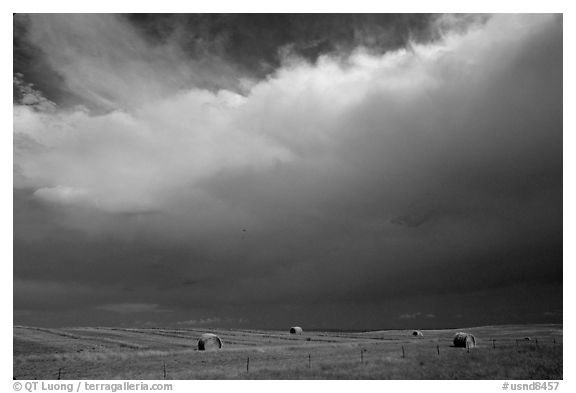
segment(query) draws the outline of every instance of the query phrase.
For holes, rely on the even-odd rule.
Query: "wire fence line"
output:
[[[248,361],[251,372],[260,369],[266,369],[280,364],[286,368],[313,368],[325,364],[333,364],[337,363],[348,364],[356,362],[362,365],[377,361],[390,361],[406,359],[413,357],[424,360],[440,360],[463,353],[468,354],[481,353],[486,354],[510,351],[518,352],[518,347],[522,350],[537,350],[541,348],[562,348],[562,341],[555,337],[526,339],[522,338],[510,338],[488,339],[482,340],[478,346],[467,348],[456,347],[451,343],[445,343],[441,344],[435,341],[424,343],[405,342],[397,345],[386,344],[374,346],[367,342],[335,354],[333,350],[329,350],[330,346],[324,347],[301,348],[294,350],[294,353],[287,353],[280,350],[267,352],[252,351],[248,358],[227,359],[223,362],[222,356],[218,356],[203,363],[200,367],[211,368],[215,366],[232,368],[238,370],[244,369],[248,372]]]

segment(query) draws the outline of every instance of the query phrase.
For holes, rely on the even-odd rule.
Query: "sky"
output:
[[[13,185],[13,243],[14,324],[44,326],[154,326],[282,329],[296,324],[311,329],[399,329],[457,327],[511,323],[562,323],[562,43],[562,16],[537,14],[457,15],[394,14],[272,15],[132,15],[18,14],[14,16]]]

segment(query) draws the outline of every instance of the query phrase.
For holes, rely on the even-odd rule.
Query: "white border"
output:
[[[574,89],[574,75],[569,70],[576,70],[574,58],[574,2],[551,0],[534,2],[490,0],[479,2],[434,1],[386,2],[362,0],[346,1],[328,1],[296,0],[282,3],[248,0],[241,1],[227,0],[201,2],[171,1],[127,1],[100,0],[96,2],[61,1],[9,1],[3,2],[0,24],[3,50],[2,73],[2,126],[0,149],[2,192],[1,215],[2,219],[0,251],[2,255],[1,273],[2,301],[4,320],[1,333],[3,351],[1,372],[6,391],[12,391],[12,250],[13,246],[12,191],[12,95],[8,69],[12,66],[12,12],[198,12],[322,12],[356,13],[365,12],[543,12],[564,13],[564,245],[564,333],[569,336],[574,329],[573,314],[568,306],[575,295],[571,280],[574,276],[573,264],[576,259],[574,248],[576,241],[570,224],[576,222],[576,211],[572,201],[576,201],[574,174],[576,170],[575,154]],[[175,391],[192,391],[196,389],[231,389],[254,392],[274,390],[278,393],[299,390],[310,390],[327,389],[339,391],[348,391],[352,389],[389,389],[393,391],[425,391],[460,392],[464,390],[471,392],[501,391],[502,381],[279,381],[175,381]],[[573,339],[564,340],[564,380],[560,385],[560,391],[574,391],[574,361],[575,345]]]

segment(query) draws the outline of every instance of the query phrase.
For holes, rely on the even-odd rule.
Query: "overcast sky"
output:
[[[562,17],[558,15],[152,15],[17,15],[14,21],[14,324],[57,326],[86,325],[283,328],[296,324],[309,328],[368,329],[450,327],[500,323],[562,322]]]

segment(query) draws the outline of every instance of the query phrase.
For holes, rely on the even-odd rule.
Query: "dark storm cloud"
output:
[[[135,14],[126,16],[148,39],[160,44],[175,43],[193,58],[202,57],[212,59],[216,57],[233,64],[244,73],[256,77],[262,77],[280,67],[283,55],[289,52],[297,54],[311,61],[316,61],[320,55],[348,53],[360,46],[379,53],[404,46],[411,40],[426,41],[438,38],[438,31],[432,28],[432,23],[439,15],[419,14],[221,14],[196,15],[192,14],[156,15]]]
[[[59,308],[91,308],[116,315],[149,314],[149,321],[250,321],[255,327],[287,323],[292,316],[317,327],[394,325],[419,318],[429,325],[542,320],[542,314],[562,307],[562,18],[548,15],[501,15],[489,17],[316,16],[323,26],[292,15],[263,20],[261,16],[113,17],[109,16],[29,17],[27,40],[62,77],[69,92],[101,107],[98,111],[47,104],[41,93],[20,82],[21,97],[14,107],[14,242],[15,308],[22,309],[50,308],[46,293],[59,297]],[[243,71],[260,60],[275,70],[265,78]],[[330,45],[304,53],[305,36],[314,41],[323,35]],[[274,31],[273,25],[287,26],[268,40],[261,31]],[[221,306],[218,316],[206,303]],[[64,287],[77,294],[66,300]],[[259,50],[247,48],[257,41],[263,45]],[[420,33],[418,43],[407,39]],[[217,68],[206,66],[213,58]]]

